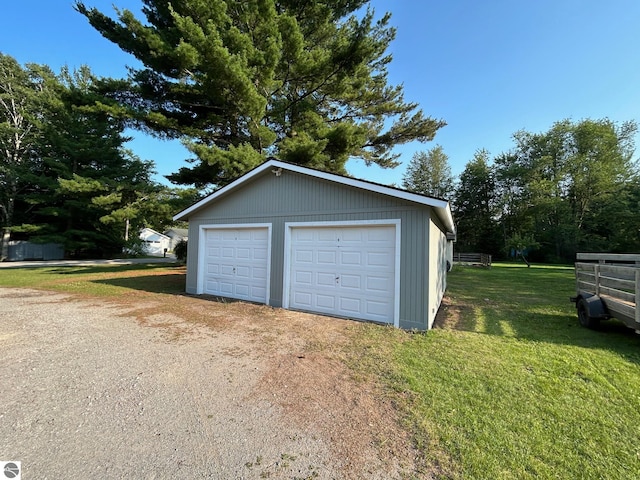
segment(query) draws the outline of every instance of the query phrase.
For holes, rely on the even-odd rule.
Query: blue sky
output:
[[[406,165],[414,153],[441,144],[449,158],[453,173],[458,176],[477,149],[484,148],[496,155],[513,147],[511,135],[521,129],[533,132],[547,131],[556,120],[608,117],[617,122],[640,119],[640,37],[637,33],[640,22],[640,0],[374,0],[370,3],[379,16],[388,11],[392,12],[391,24],[397,28],[397,37],[390,49],[394,59],[389,68],[390,83],[405,85],[405,100],[418,103],[426,115],[445,120],[449,124],[438,132],[433,142],[409,144],[398,148],[403,165],[393,170],[368,167],[358,160],[347,163],[350,173],[359,178],[387,184],[401,184]],[[102,37],[72,8],[73,2],[66,0],[21,0],[3,2],[0,50],[23,63],[32,62],[50,65],[56,72],[65,64],[72,68],[87,64],[96,75],[119,77],[126,75],[125,65],[135,65],[135,60]],[[129,146],[141,158],[155,161],[159,179],[183,166],[187,153],[179,143],[156,140],[138,134]],[[86,4],[107,13],[113,12],[113,5],[140,13],[140,0],[86,0]]]

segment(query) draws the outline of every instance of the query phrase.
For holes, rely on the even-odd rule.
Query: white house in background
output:
[[[170,243],[169,250],[172,251],[174,250],[176,245],[182,240],[188,241],[188,229],[176,228],[170,228],[163,233],[170,238]]]
[[[149,228],[145,228],[141,230],[139,237],[143,240],[145,252],[149,255],[156,255],[160,256],[164,255],[165,251],[170,249],[171,238],[168,236]]]

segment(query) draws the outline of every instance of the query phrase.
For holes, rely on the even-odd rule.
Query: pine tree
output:
[[[116,20],[80,2],[75,6],[101,34],[140,60],[144,67],[132,70],[128,79],[103,81],[102,88],[112,101],[103,106],[113,115],[128,119],[131,124],[159,136],[183,139],[193,154],[192,166],[181,168],[169,178],[179,184],[221,186],[272,155],[289,162],[345,174],[345,164],[351,156],[386,168],[398,165],[393,146],[414,140],[429,141],[445,123],[425,116],[415,103],[405,102],[402,87],[388,85],[387,70],[391,57],[386,51],[395,34],[387,14],[377,21],[366,0],[301,1],[297,0],[254,0],[248,3],[229,0],[143,0],[145,20],[141,21],[128,10],[117,11]]]
[[[114,215],[124,210],[134,215],[131,205],[147,192],[155,188],[150,179],[153,167],[152,162],[140,160],[123,146],[128,139],[123,133],[125,127],[122,122],[93,107],[101,97],[93,91],[95,79],[86,66],[72,73],[65,69],[53,81],[51,89],[56,91],[56,102],[52,104],[51,112],[40,132],[42,140],[36,147],[42,167],[39,175],[28,179],[29,187],[22,196],[24,203],[31,206],[24,216],[32,241],[62,243],[70,255],[107,256],[122,250],[124,238],[125,221],[115,224]]]

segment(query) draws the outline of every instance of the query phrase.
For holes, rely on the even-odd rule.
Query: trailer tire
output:
[[[587,328],[594,329],[599,326],[599,319],[590,316],[588,303],[584,298],[580,298],[577,303],[577,312],[580,325]]]

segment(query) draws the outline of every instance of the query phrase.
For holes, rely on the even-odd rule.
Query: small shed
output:
[[[269,160],[175,216],[174,221],[189,220],[189,241],[188,245],[186,291],[192,294],[205,294],[240,299],[284,308],[388,324],[407,329],[427,330],[431,327],[445,291],[455,229],[450,207],[446,200],[424,196],[391,187],[273,160]]]
[[[145,253],[149,255],[157,255],[161,256],[165,254],[165,249],[169,250],[170,243],[171,239],[169,237],[150,228],[143,228],[138,236],[143,240]]]

